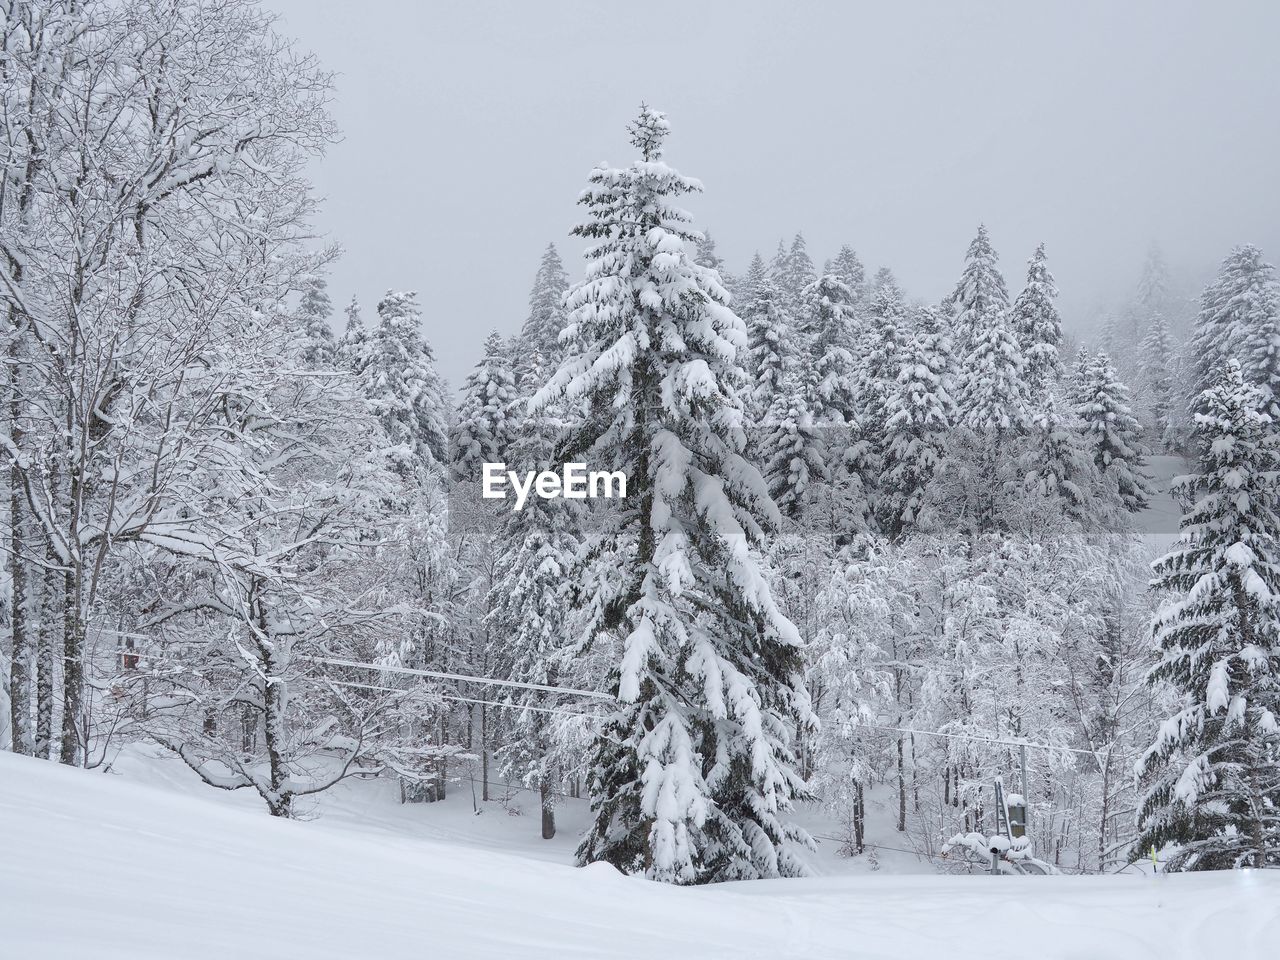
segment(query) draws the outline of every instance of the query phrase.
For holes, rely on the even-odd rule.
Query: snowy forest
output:
[[[1171,268],[1153,243],[1124,298],[1082,318],[1060,316],[1051,237],[1034,249],[1009,250],[982,224],[955,257],[953,292],[934,303],[902,288],[891,266],[864,266],[856,223],[840,249],[810,251],[803,235],[747,238],[761,253],[729,265],[684,205],[704,184],[680,173],[681,117],[644,104],[616,118],[633,150],[626,164],[584,171],[577,224],[547,224],[547,247],[502,268],[532,278],[527,315],[487,318],[483,357],[470,372],[441,370],[431,340],[444,323],[412,276],[371,303],[329,284],[343,238],[318,235],[308,163],[341,135],[327,109],[335,79],[244,0],[5,0],[4,17],[0,277],[4,358],[0,747],[108,774],[123,753],[151,750],[209,789],[254,795],[265,817],[300,818],[318,795],[349,781],[388,781],[421,816],[460,790],[490,804],[523,796],[533,837],[554,838],[565,803],[590,807],[575,859],[678,885],[807,875],[817,822],[846,858],[875,858],[878,844],[969,870],[1024,807],[1026,831],[1002,853],[1067,873],[1111,873],[1153,859],[1168,871],[1280,866],[1280,288],[1268,254],[1240,238],[1208,283]],[[626,499],[529,499],[522,509],[481,495],[483,464],[550,471],[572,461],[627,475]],[[867,834],[871,798],[891,811],[887,832]]]

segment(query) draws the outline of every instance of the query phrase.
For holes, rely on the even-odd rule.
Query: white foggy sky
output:
[[[1237,242],[1259,243],[1272,261],[1280,256],[1280,121],[1280,3],[1104,2],[697,2],[413,2],[409,0],[264,0],[281,18],[278,28],[338,73],[333,111],[344,136],[313,169],[324,204],[318,226],[346,249],[329,286],[338,313],[354,292],[369,316],[386,288],[419,290],[426,333],[451,384],[462,382],[490,329],[513,333],[523,320],[533,273],[547,241],[556,241],[574,280],[581,276],[580,243],[567,234],[580,215],[575,200],[595,162],[630,163],[625,127],[642,99],[667,113],[673,126],[665,159],[707,189],[687,202],[735,273],[757,248],[768,257],[779,238],[803,230],[816,263],[850,242],[869,269],[890,265],[910,294],[935,299],[950,291],[978,222],[987,222],[1012,290],[1020,288],[1027,256],[1044,240],[1059,284],[1067,325],[1080,326],[1095,302],[1132,284],[1151,240],[1158,241],[1171,265],[1201,276]]]

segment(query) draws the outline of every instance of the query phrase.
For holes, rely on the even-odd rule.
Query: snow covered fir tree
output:
[[[1280,870],[1280,292],[1269,203],[1249,163],[1230,166],[1259,215],[1199,217],[1194,239],[1176,229],[1177,206],[1117,228],[1082,198],[1077,229],[1063,219],[1066,142],[1030,157],[1024,120],[1001,116],[999,188],[959,180],[951,143],[994,110],[936,123],[916,142],[815,55],[819,112],[742,110],[711,81],[699,86],[715,110],[692,110],[665,76],[698,79],[717,46],[662,72],[684,34],[645,40],[644,62],[610,61],[636,23],[602,7],[602,75],[561,136],[557,94],[501,124],[467,92],[501,74],[483,43],[466,55],[493,70],[459,71],[391,121],[381,100],[352,111],[344,82],[285,34],[330,27],[270,9],[294,0],[34,0],[0,4],[0,309],[4,309],[0,563],[0,806],[16,825],[0,856],[20,880],[0,895],[0,943],[26,956],[90,956],[139,924],[158,895],[190,925],[175,861],[199,877],[208,954],[413,955],[379,948],[411,920],[415,949],[472,956],[455,928],[519,954],[506,914],[598,927],[568,947],[548,933],[531,955],[707,955],[718,922],[733,955],[830,956],[878,924],[846,913],[852,875],[866,915],[898,916],[895,935],[967,912],[960,934],[904,955],[936,955],[1014,928],[1017,950],[1044,952],[1042,919],[1141,904],[1142,874],[1211,874],[1160,881],[1171,930],[1201,909],[1251,911],[1238,936],[1267,930]],[[537,26],[539,57],[563,39],[518,4],[485,30]],[[544,66],[504,61],[503,103],[540,84]],[[347,17],[350,37],[399,51],[419,13],[373,34]],[[102,942],[40,949],[81,917],[101,918]],[[1006,876],[996,921],[974,906],[979,873]],[[388,75],[449,65],[425,46],[382,64]],[[370,123],[390,142],[428,130],[431,150],[373,149]],[[906,193],[878,164],[931,171]],[[743,13],[727,11],[723,45],[738,55]],[[934,887],[881,884],[881,874],[935,874]],[[681,155],[708,167],[708,186],[676,170]],[[672,113],[638,103],[650,81]],[[590,164],[603,149],[626,150],[625,162]],[[348,165],[378,158],[352,189]],[[1025,75],[1039,110],[1045,77]],[[121,938],[120,955],[157,956]]]
[[[664,115],[645,106],[628,130],[640,158],[627,168],[598,167],[581,199],[589,218],[575,232],[591,241],[585,280],[567,293],[569,353],[534,404],[561,397],[582,402],[584,417],[564,441],[565,449],[585,456],[608,456],[636,488],[624,511],[597,535],[590,551],[612,567],[608,596],[590,600],[589,644],[611,644],[617,652],[609,683],[616,683],[620,705],[599,732],[588,782],[595,820],[577,853],[582,863],[600,860],[662,880],[683,883],[795,875],[804,872],[790,845],[807,843],[807,835],[784,818],[805,788],[795,769],[792,726],[813,724],[801,673],[801,637],[772,598],[759,551],[778,515],[757,469],[744,457],[746,434],[740,391],[744,373],[735,358],[747,342],[745,324],[730,309],[718,274],[688,257],[684,246],[701,238],[674,199],[699,187],[662,162],[669,125]]]
[[[1181,542],[1156,564],[1156,586],[1177,596],[1157,616],[1154,629],[1162,654],[1152,671],[1152,679],[1167,679],[1180,695],[1178,713],[1164,721],[1138,768],[1149,776],[1141,811],[1144,831],[1133,856],[1148,848],[1178,845],[1172,867],[1199,870],[1250,865],[1259,868],[1280,864],[1280,617],[1280,435],[1274,428],[1268,392],[1245,380],[1238,360],[1222,362],[1216,381],[1199,396],[1196,430],[1201,447],[1198,473],[1185,482],[1192,509],[1184,516]]]

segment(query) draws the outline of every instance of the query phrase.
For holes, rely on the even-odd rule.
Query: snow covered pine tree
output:
[[[954,346],[958,357],[965,358],[973,348],[975,340],[997,315],[1004,315],[1009,307],[1008,291],[998,266],[998,256],[992,245],[985,224],[980,224],[977,234],[969,246],[961,278],[951,296],[944,305],[952,315]]]
[[[1146,473],[1146,451],[1141,442],[1141,427],[1130,408],[1128,388],[1119,380],[1110,356],[1099,352],[1078,372],[1075,385],[1075,411],[1084,426],[1086,445],[1092,450],[1098,469],[1113,480],[1125,509],[1132,513],[1145,509],[1153,492],[1150,478]]]
[[[1058,293],[1053,277],[1048,268],[1044,245],[1040,244],[1029,262],[1026,284],[1013,305],[1011,323],[1021,345],[1026,365],[1024,374],[1030,399],[1034,404],[1038,401],[1044,389],[1061,377],[1063,371],[1060,356],[1062,340],[1061,320],[1054,303]]]
[[[663,115],[643,105],[629,132],[642,157],[625,168],[596,167],[581,198],[590,218],[574,232],[592,241],[585,280],[570,291],[569,355],[534,401],[537,406],[560,396],[585,403],[588,412],[567,445],[628,474],[630,491],[622,516],[595,537],[613,540],[628,559],[610,575],[622,583],[591,629],[599,643],[615,634],[623,643],[615,674],[620,704],[598,735],[589,783],[595,820],[578,850],[579,862],[605,861],[660,881],[684,884],[802,874],[804,867],[788,844],[808,844],[807,833],[780,818],[807,789],[794,768],[793,725],[816,726],[803,683],[800,635],[776,606],[756,552],[778,515],[758,471],[746,461],[739,358],[747,346],[743,322],[729,308],[717,274],[693,262],[685,248],[700,236],[671,198],[701,189],[661,161],[668,125]]]
[[[448,443],[443,385],[435,368],[433,351],[422,337],[416,292],[387,292],[377,306],[379,325],[366,334],[356,309],[349,309],[346,343],[349,361],[367,399],[370,409],[380,419],[392,444],[389,454],[398,462],[398,470],[405,476],[437,472],[446,461]]]
[[[507,512],[502,529],[508,543],[495,561],[496,573],[490,594],[488,621],[502,638],[500,671],[507,679],[525,684],[574,685],[574,649],[567,639],[576,535],[571,500],[531,501],[524,510]],[[551,839],[556,834],[554,788],[564,769],[561,728],[578,720],[546,711],[545,694],[526,687],[508,687],[496,694],[510,707],[511,738],[498,753],[503,772],[539,793],[542,838]],[[524,416],[509,450],[503,451],[519,469],[551,469],[550,456],[560,424],[558,416],[532,414]]]
[[[1197,362],[1196,390],[1201,394],[1213,384],[1221,363],[1233,357],[1240,359],[1244,381],[1258,386],[1266,393],[1272,416],[1280,412],[1280,350],[1276,347],[1280,322],[1280,292],[1277,288],[1274,266],[1263,260],[1261,251],[1251,244],[1234,248],[1224,260],[1217,276],[1203,291],[1193,339],[1193,353]]]
[[[1152,315],[1148,331],[1142,342],[1143,370],[1149,395],[1149,406],[1160,448],[1168,450],[1174,442],[1174,423],[1172,413],[1175,379],[1174,375],[1175,347],[1166,319],[1162,313],[1157,312]]]
[[[1152,628],[1162,654],[1150,678],[1170,683],[1182,696],[1181,709],[1164,723],[1136,770],[1148,780],[1140,811],[1141,836],[1130,857],[1137,860],[1153,847],[1173,846],[1167,870],[1200,870],[1280,865],[1280,521],[1276,472],[1280,465],[1280,443],[1263,388],[1245,382],[1237,360],[1220,366],[1219,380],[1199,397],[1196,427],[1201,451],[1197,475],[1182,480],[1194,503],[1183,519],[1181,542],[1155,565],[1156,586],[1182,595],[1158,612]]]
[[[481,476],[485,462],[503,462],[507,457],[517,429],[514,419],[516,388],[505,346],[497,331],[492,331],[486,339],[484,355],[466,381],[460,402],[450,450],[454,483],[476,482]]]
[[[783,307],[784,296],[779,286],[766,274],[762,260],[757,255],[747,276],[747,286],[741,314],[747,326],[748,346],[746,369],[751,385],[746,406],[748,414],[758,427],[774,399],[783,391],[791,352],[793,348],[791,322]]]
[[[540,357],[544,361],[560,355],[558,336],[565,323],[563,299],[570,282],[555,245],[549,243],[540,262],[529,298],[529,314],[522,327],[517,343],[517,352],[512,358],[513,373],[520,396],[529,396],[544,384],[533,376],[534,357]]]
[[[919,521],[933,477],[945,454],[946,438],[956,419],[955,404],[949,391],[954,375],[954,363],[948,338],[943,330],[936,309],[921,307],[916,310],[914,327],[895,381],[890,387],[885,403],[885,434],[879,507],[882,528],[891,540],[900,541]]]

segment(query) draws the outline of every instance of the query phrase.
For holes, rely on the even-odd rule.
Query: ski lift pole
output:
[[[1021,794],[1015,794],[1010,798],[1006,797],[1006,813],[1009,830],[1008,835],[1011,843],[1016,839],[1024,838],[1027,833],[1029,807],[1028,798],[1028,776],[1026,756],[1026,744],[1019,744],[1019,751],[1021,766]]]
[[[1011,845],[1014,835],[1008,798],[1004,790],[1002,777],[997,777],[995,783],[996,807],[996,829],[997,833],[1001,832],[1001,819],[1003,816],[1003,833]]]
[[[1019,746],[1020,753],[1021,775],[1021,790],[1024,806],[1029,806],[1028,770],[1027,761],[1027,748],[1025,742]]]
[[[1001,816],[1003,811],[1005,823],[1004,829],[1007,836],[1009,830],[1007,809],[1005,805],[1001,778],[997,777],[993,785],[994,789],[995,808],[994,812],[995,824],[995,831],[988,839],[991,858],[990,871],[991,875],[998,876],[1002,874],[1000,863],[1002,851],[999,841],[999,836],[1001,832]]]

